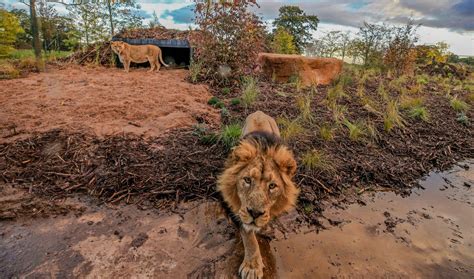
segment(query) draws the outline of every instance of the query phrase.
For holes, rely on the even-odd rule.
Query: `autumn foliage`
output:
[[[195,15],[195,22],[201,32],[192,38],[193,44],[195,45],[194,56],[194,61],[201,64],[199,79],[219,84],[228,84],[237,83],[242,76],[252,74],[257,58],[258,53],[262,51],[264,47],[265,37],[264,27],[261,21],[256,15],[249,11],[251,6],[257,6],[256,0],[224,1],[206,1],[204,2],[196,0]]]

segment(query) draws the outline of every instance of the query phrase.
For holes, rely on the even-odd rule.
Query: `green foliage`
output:
[[[232,100],[231,98],[230,105],[235,106],[236,106],[240,105],[241,101],[239,98],[233,98]]]
[[[208,100],[208,104],[216,108],[224,108],[225,106],[225,105],[222,101],[217,98],[217,97],[214,96],[212,97]]]
[[[274,20],[273,24],[275,28],[281,27],[288,31],[292,35],[294,39],[294,43],[298,52],[301,53],[306,45],[311,41],[313,37],[312,32],[316,31],[319,21],[318,17],[314,15],[307,15],[302,9],[297,6],[281,6],[279,9],[279,16]]]
[[[324,152],[316,150],[311,150],[304,153],[301,159],[302,163],[308,171],[309,170],[330,171],[334,170],[333,164],[332,162]]]
[[[429,120],[429,113],[427,109],[425,107],[421,106],[417,106],[412,108],[411,108],[408,113],[409,117],[416,119],[418,119],[426,122],[427,121]]]
[[[323,140],[330,141],[334,139],[334,134],[336,129],[330,125],[326,123],[322,125],[321,126],[319,129],[319,134]]]
[[[451,98],[450,102],[450,106],[457,112],[465,112],[469,110],[469,105],[465,102],[462,100],[461,100],[457,98],[459,97],[455,96]]]
[[[397,102],[393,100],[390,100],[387,104],[386,110],[384,116],[384,126],[385,130],[389,132],[390,131],[394,128],[397,127],[404,127],[404,121],[400,114],[399,110],[399,106]]]
[[[238,142],[240,138],[242,131],[240,125],[236,124],[232,124],[230,125],[225,125],[222,130],[219,136],[219,140],[225,147],[229,149],[236,145]]]
[[[325,102],[329,106],[333,106],[337,104],[337,101],[348,96],[349,95],[345,94],[344,89],[342,83],[337,83],[336,85],[328,89]]]
[[[280,131],[282,139],[286,141],[287,141],[295,137],[296,137],[304,132],[304,129],[302,125],[296,120],[291,120],[287,118],[277,118],[277,122],[281,127]]]
[[[464,112],[460,112],[462,113],[459,113],[456,120],[460,123],[467,126],[468,124],[469,126],[469,122],[470,122],[468,117]]]
[[[229,87],[225,87],[221,89],[222,94],[226,95],[230,94],[231,90]]]
[[[272,48],[275,53],[288,54],[297,54],[297,50],[293,40],[293,36],[282,27],[278,27],[274,32],[274,37],[272,43]]]
[[[248,108],[253,105],[253,104],[257,99],[260,93],[258,86],[257,79],[251,76],[247,76],[243,78],[242,91],[241,100],[243,105],[247,108]]]
[[[416,76],[416,80],[417,84],[425,85],[428,84],[430,79],[428,75],[424,74],[421,74]]]
[[[348,120],[346,118],[343,122],[343,123],[348,129],[349,134],[349,138],[354,141],[359,141],[365,134],[365,127],[363,122],[359,121],[355,122],[356,123],[352,123]]]
[[[13,14],[8,12],[0,7],[0,57],[6,56],[13,50],[13,46],[19,34],[24,33],[24,31],[21,27],[18,18]]]

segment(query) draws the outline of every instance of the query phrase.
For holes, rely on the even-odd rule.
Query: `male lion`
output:
[[[120,60],[123,64],[126,72],[129,72],[130,64],[131,62],[140,63],[149,62],[151,67],[150,72],[155,69],[159,72],[160,66],[160,61],[165,67],[169,67],[164,62],[162,58],[162,53],[161,49],[157,46],[153,45],[131,45],[125,42],[119,41],[111,41],[111,49],[118,55]]]
[[[274,119],[261,111],[257,111],[249,115],[246,120],[241,141],[235,148],[227,160],[224,172],[220,176],[218,180],[218,189],[232,212],[239,220],[241,224],[240,232],[242,237],[245,253],[244,259],[239,269],[239,273],[242,278],[262,278],[264,266],[255,233],[267,224],[271,218],[275,217],[294,206],[299,192],[292,180],[296,170],[296,162],[291,151],[287,147],[280,143],[280,133]]]

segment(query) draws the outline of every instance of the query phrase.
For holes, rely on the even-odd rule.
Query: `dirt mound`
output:
[[[149,73],[144,69],[132,69],[129,74],[120,69],[113,69],[78,67],[69,67],[61,70],[55,68],[46,73],[34,74],[22,79],[0,81],[0,102],[2,106],[0,113],[0,141],[12,141],[19,138],[25,138],[36,132],[43,132],[58,128],[101,136],[123,133],[131,133],[144,136],[159,136],[171,129],[191,126],[199,121],[213,125],[219,124],[219,116],[215,110],[206,104],[211,95],[206,86],[190,84],[184,81],[187,72],[183,70],[162,70],[156,73]]]
[[[281,83],[287,83],[293,76],[299,76],[301,82],[303,86],[318,85],[327,85],[341,73],[343,61],[335,58],[320,58],[306,57],[298,55],[289,55],[269,53],[260,53],[258,59],[264,75],[271,79]]]
[[[419,72],[434,76],[438,76],[439,75],[443,77],[455,77],[461,80],[465,79],[469,76],[470,72],[466,67],[463,67],[459,65],[456,65],[448,63],[437,62],[433,62],[433,63],[423,66],[419,67]]]

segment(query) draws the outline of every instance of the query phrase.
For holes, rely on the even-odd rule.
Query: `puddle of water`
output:
[[[276,259],[277,273],[279,278],[329,278],[333,277],[352,278],[393,278],[472,278],[474,270],[474,196],[472,189],[465,185],[474,185],[474,165],[471,161],[469,170],[458,167],[447,173],[433,173],[421,183],[425,190],[415,190],[411,196],[403,198],[392,193],[375,193],[365,207],[357,204],[351,205],[347,210],[327,209],[324,215],[333,222],[340,223],[339,227],[335,227],[318,233],[310,231],[289,236],[285,239],[275,240],[271,244]]]
[[[86,206],[85,211],[77,217],[73,214],[51,218],[24,219],[0,222],[0,278],[20,277],[143,278],[237,278],[236,274],[243,256],[242,244],[234,227],[228,222],[217,203],[193,203],[182,205],[175,214],[160,214],[150,211],[141,211],[132,206],[121,207],[113,209],[98,207],[83,201],[74,201],[80,206]],[[403,198],[391,193],[377,193],[367,197],[367,206],[351,205],[345,210],[329,209],[325,212],[326,218],[339,225],[317,233],[310,229],[303,229],[298,233],[284,235],[276,228],[273,233],[277,238],[270,242],[264,238],[258,239],[265,262],[265,278],[327,278],[331,277],[352,278],[396,277],[425,278],[470,278],[474,272],[474,195],[471,189],[463,184],[474,185],[474,162],[470,162],[471,170],[458,168],[446,173],[430,175],[421,185],[427,190],[417,190],[409,197]],[[290,213],[277,225],[289,226],[293,217]]]

